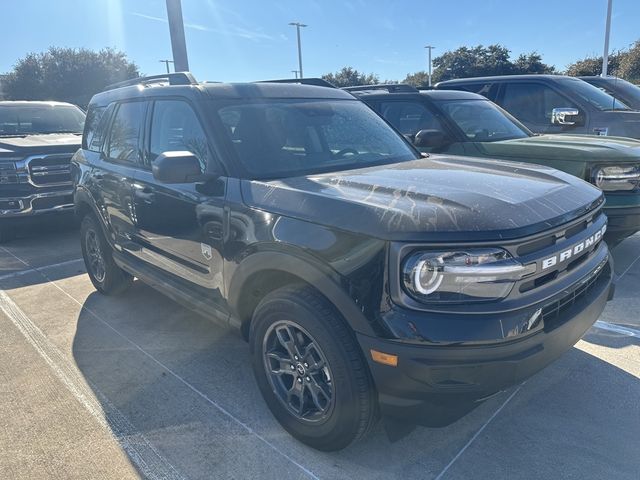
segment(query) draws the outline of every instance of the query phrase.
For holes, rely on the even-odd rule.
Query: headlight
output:
[[[450,303],[497,300],[508,296],[515,282],[535,271],[535,265],[525,266],[513,259],[509,253],[500,249],[470,249],[471,250],[421,252],[413,253],[403,263],[403,281],[405,290],[416,300],[426,303]]]
[[[636,165],[632,166],[610,166],[595,168],[592,174],[592,182],[599,188],[604,191],[629,191],[640,187],[640,166]]]

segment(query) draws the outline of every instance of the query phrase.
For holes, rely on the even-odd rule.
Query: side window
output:
[[[405,101],[394,101],[390,102],[382,102],[380,105],[380,111],[383,117],[404,135],[413,136],[421,130],[426,129],[445,131],[444,127],[436,115],[421,103]]]
[[[466,91],[479,94],[491,99],[494,95],[496,89],[494,84],[486,82],[482,82],[478,83],[474,83],[458,85],[453,85],[451,89]]]
[[[160,100],[155,102],[152,116],[150,146],[150,156],[149,161],[153,162],[159,154],[170,151],[190,151],[198,157],[202,171],[206,171],[206,167],[211,161],[211,153],[208,146],[207,138],[197,116],[191,107],[185,101],[169,100]]]
[[[107,121],[113,109],[113,105],[108,106],[89,106],[89,108],[85,122],[85,128],[83,136],[83,141],[82,148],[96,152],[100,152],[107,128]]]
[[[530,123],[541,125],[551,124],[551,113],[553,108],[560,108],[564,107],[575,108],[574,104],[563,97],[550,87],[540,83],[506,83],[502,102],[502,106],[519,120]]]
[[[120,104],[117,108],[114,118],[111,124],[108,146],[106,150],[107,156],[110,160],[125,163],[138,163],[141,157],[139,145],[140,133],[143,127],[146,102],[130,102]]]

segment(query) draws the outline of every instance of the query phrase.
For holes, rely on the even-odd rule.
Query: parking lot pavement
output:
[[[398,442],[390,443],[380,425],[369,439],[338,453],[319,453],[300,444],[287,435],[271,416],[257,390],[248,361],[248,345],[236,335],[219,328],[138,282],[121,297],[105,297],[95,292],[81,263],[76,231],[61,230],[44,237],[26,238],[0,247],[0,419],[0,478],[355,478],[625,478],[640,479],[640,291],[640,234],[624,242],[614,251],[619,282],[615,302],[610,302],[599,322],[568,354],[522,385],[491,399],[454,425],[440,429],[417,428]]]

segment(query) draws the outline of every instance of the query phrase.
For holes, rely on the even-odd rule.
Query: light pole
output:
[[[167,14],[167,18],[169,27],[175,70],[181,72],[189,71],[188,59],[187,54],[183,19],[182,15],[181,0],[166,0]]]
[[[601,76],[603,77],[607,76],[608,64],[609,39],[610,35],[611,14],[612,6],[612,0],[608,0],[605,33],[604,48],[602,70]]]
[[[291,70],[292,74],[293,72],[295,76],[295,79],[298,79],[298,70]]]
[[[160,63],[165,63],[166,67],[167,74],[171,73],[170,72],[169,63],[175,63],[171,60],[165,59],[163,60],[159,60]]]
[[[432,85],[432,50],[436,47],[429,45],[423,47],[428,50],[428,86],[431,87]]]
[[[289,25],[296,27],[297,35],[298,58],[299,67],[298,70],[299,74],[299,78],[301,79],[303,78],[302,57],[301,45],[300,28],[303,27],[307,27],[308,25],[297,22],[290,22]]]

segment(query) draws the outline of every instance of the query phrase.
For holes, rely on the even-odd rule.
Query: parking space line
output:
[[[186,380],[139,345],[103,319],[96,313],[84,305],[49,277],[39,267],[32,267],[25,261],[3,247],[0,248],[21,262],[39,272],[47,281],[84,310],[136,349],[170,374],[180,382],[208,403],[237,424],[250,434],[254,436],[265,445],[303,471],[306,475],[315,480],[319,480],[319,477],[310,470],[296,461],[245,423]],[[0,290],[0,294],[9,298],[4,291]]]
[[[24,270],[16,271],[8,274],[0,275],[0,281],[20,276],[26,275],[30,273],[53,269],[77,263],[84,262],[84,258],[78,258],[58,263],[35,268],[34,267],[30,267]],[[3,248],[3,250],[7,250]]]
[[[512,399],[520,390],[525,383],[526,382],[522,382],[516,389],[491,416],[480,428],[462,448],[435,478],[435,480],[440,480],[450,468],[462,455],[473,443],[476,439],[492,421],[503,409]]]
[[[640,330],[603,321],[599,320],[593,325],[597,328],[614,332],[627,336],[635,337],[640,339]]]
[[[623,272],[623,273],[619,275],[617,279],[618,281],[624,277],[628,272],[640,259],[640,254]]]
[[[180,480],[185,479],[167,459],[150,444],[143,434],[139,432],[117,408],[91,383],[88,388],[86,382],[76,368],[67,358],[46,336],[13,301],[4,290],[0,290],[0,309],[20,332],[27,341],[36,351],[66,388],[89,413],[107,432],[115,438],[146,478]],[[94,394],[100,399],[97,401]]]

